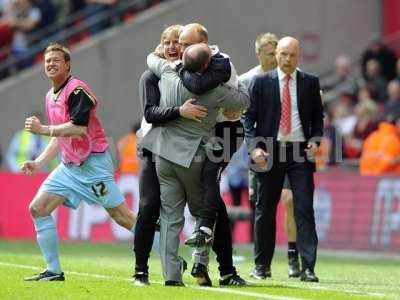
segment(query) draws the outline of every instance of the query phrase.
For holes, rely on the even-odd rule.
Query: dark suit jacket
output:
[[[279,80],[277,71],[276,69],[270,72],[256,76],[249,89],[251,105],[244,115],[243,121],[245,132],[245,138],[250,152],[257,147],[265,149],[265,145],[258,143],[256,138],[272,138],[275,142],[278,136],[281,113],[281,105],[279,84]],[[306,141],[323,135],[323,108],[320,93],[320,87],[318,77],[299,71],[298,70],[296,79],[297,85],[297,100],[300,119]]]

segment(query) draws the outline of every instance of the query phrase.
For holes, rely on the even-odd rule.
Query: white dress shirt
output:
[[[230,79],[225,83],[229,86],[238,89],[238,87],[239,81],[237,72],[233,64],[230,61],[231,71],[231,75]],[[224,114],[224,109],[220,109],[216,117],[217,123],[228,121],[233,122],[240,120],[241,116],[241,114],[238,118],[234,119],[228,119]],[[217,45],[212,45],[210,47],[212,51],[212,56],[218,54],[218,53],[222,55],[222,56],[226,58],[230,58],[227,54],[220,52],[220,51]]]
[[[279,131],[277,140],[283,142],[304,142],[305,139],[299,115],[298,107],[297,102],[297,81],[296,77],[297,73],[296,69],[292,74],[290,74],[291,79],[289,81],[289,90],[291,102],[291,132],[285,137],[281,132],[281,128]],[[285,82],[285,78],[286,74],[278,67],[277,68],[278,77],[279,81],[280,95],[281,105],[282,101],[283,90]]]

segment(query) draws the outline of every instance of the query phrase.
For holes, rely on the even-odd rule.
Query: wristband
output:
[[[54,136],[54,129],[50,124],[49,129],[49,136],[52,137]]]

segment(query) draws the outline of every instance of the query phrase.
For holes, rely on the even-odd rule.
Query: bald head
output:
[[[277,48],[282,48],[293,47],[298,49],[299,50],[300,45],[298,40],[292,37],[288,36],[281,38],[278,42]]]
[[[207,69],[211,56],[211,51],[209,47],[203,43],[195,44],[188,47],[185,51],[183,55],[183,64],[186,69],[191,72],[201,72]]]
[[[298,65],[300,54],[300,45],[299,41],[292,37],[285,37],[280,39],[277,46],[276,55],[277,60],[279,68],[286,74],[291,74],[294,72]]]
[[[179,37],[179,42],[181,46],[181,50],[184,51],[188,47],[195,44],[199,43],[203,43],[207,44],[208,42],[208,33],[206,28],[202,25],[198,23],[190,23],[192,24],[185,25]]]

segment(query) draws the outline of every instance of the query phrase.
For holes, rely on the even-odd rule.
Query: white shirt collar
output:
[[[220,51],[218,46],[216,45],[209,45],[210,48],[212,53],[211,55],[213,56],[219,53]]]
[[[278,66],[277,69],[278,77],[280,81],[284,80],[284,79],[286,75]],[[297,73],[297,69],[295,69],[293,73],[290,74],[291,79],[294,79],[295,81]]]

